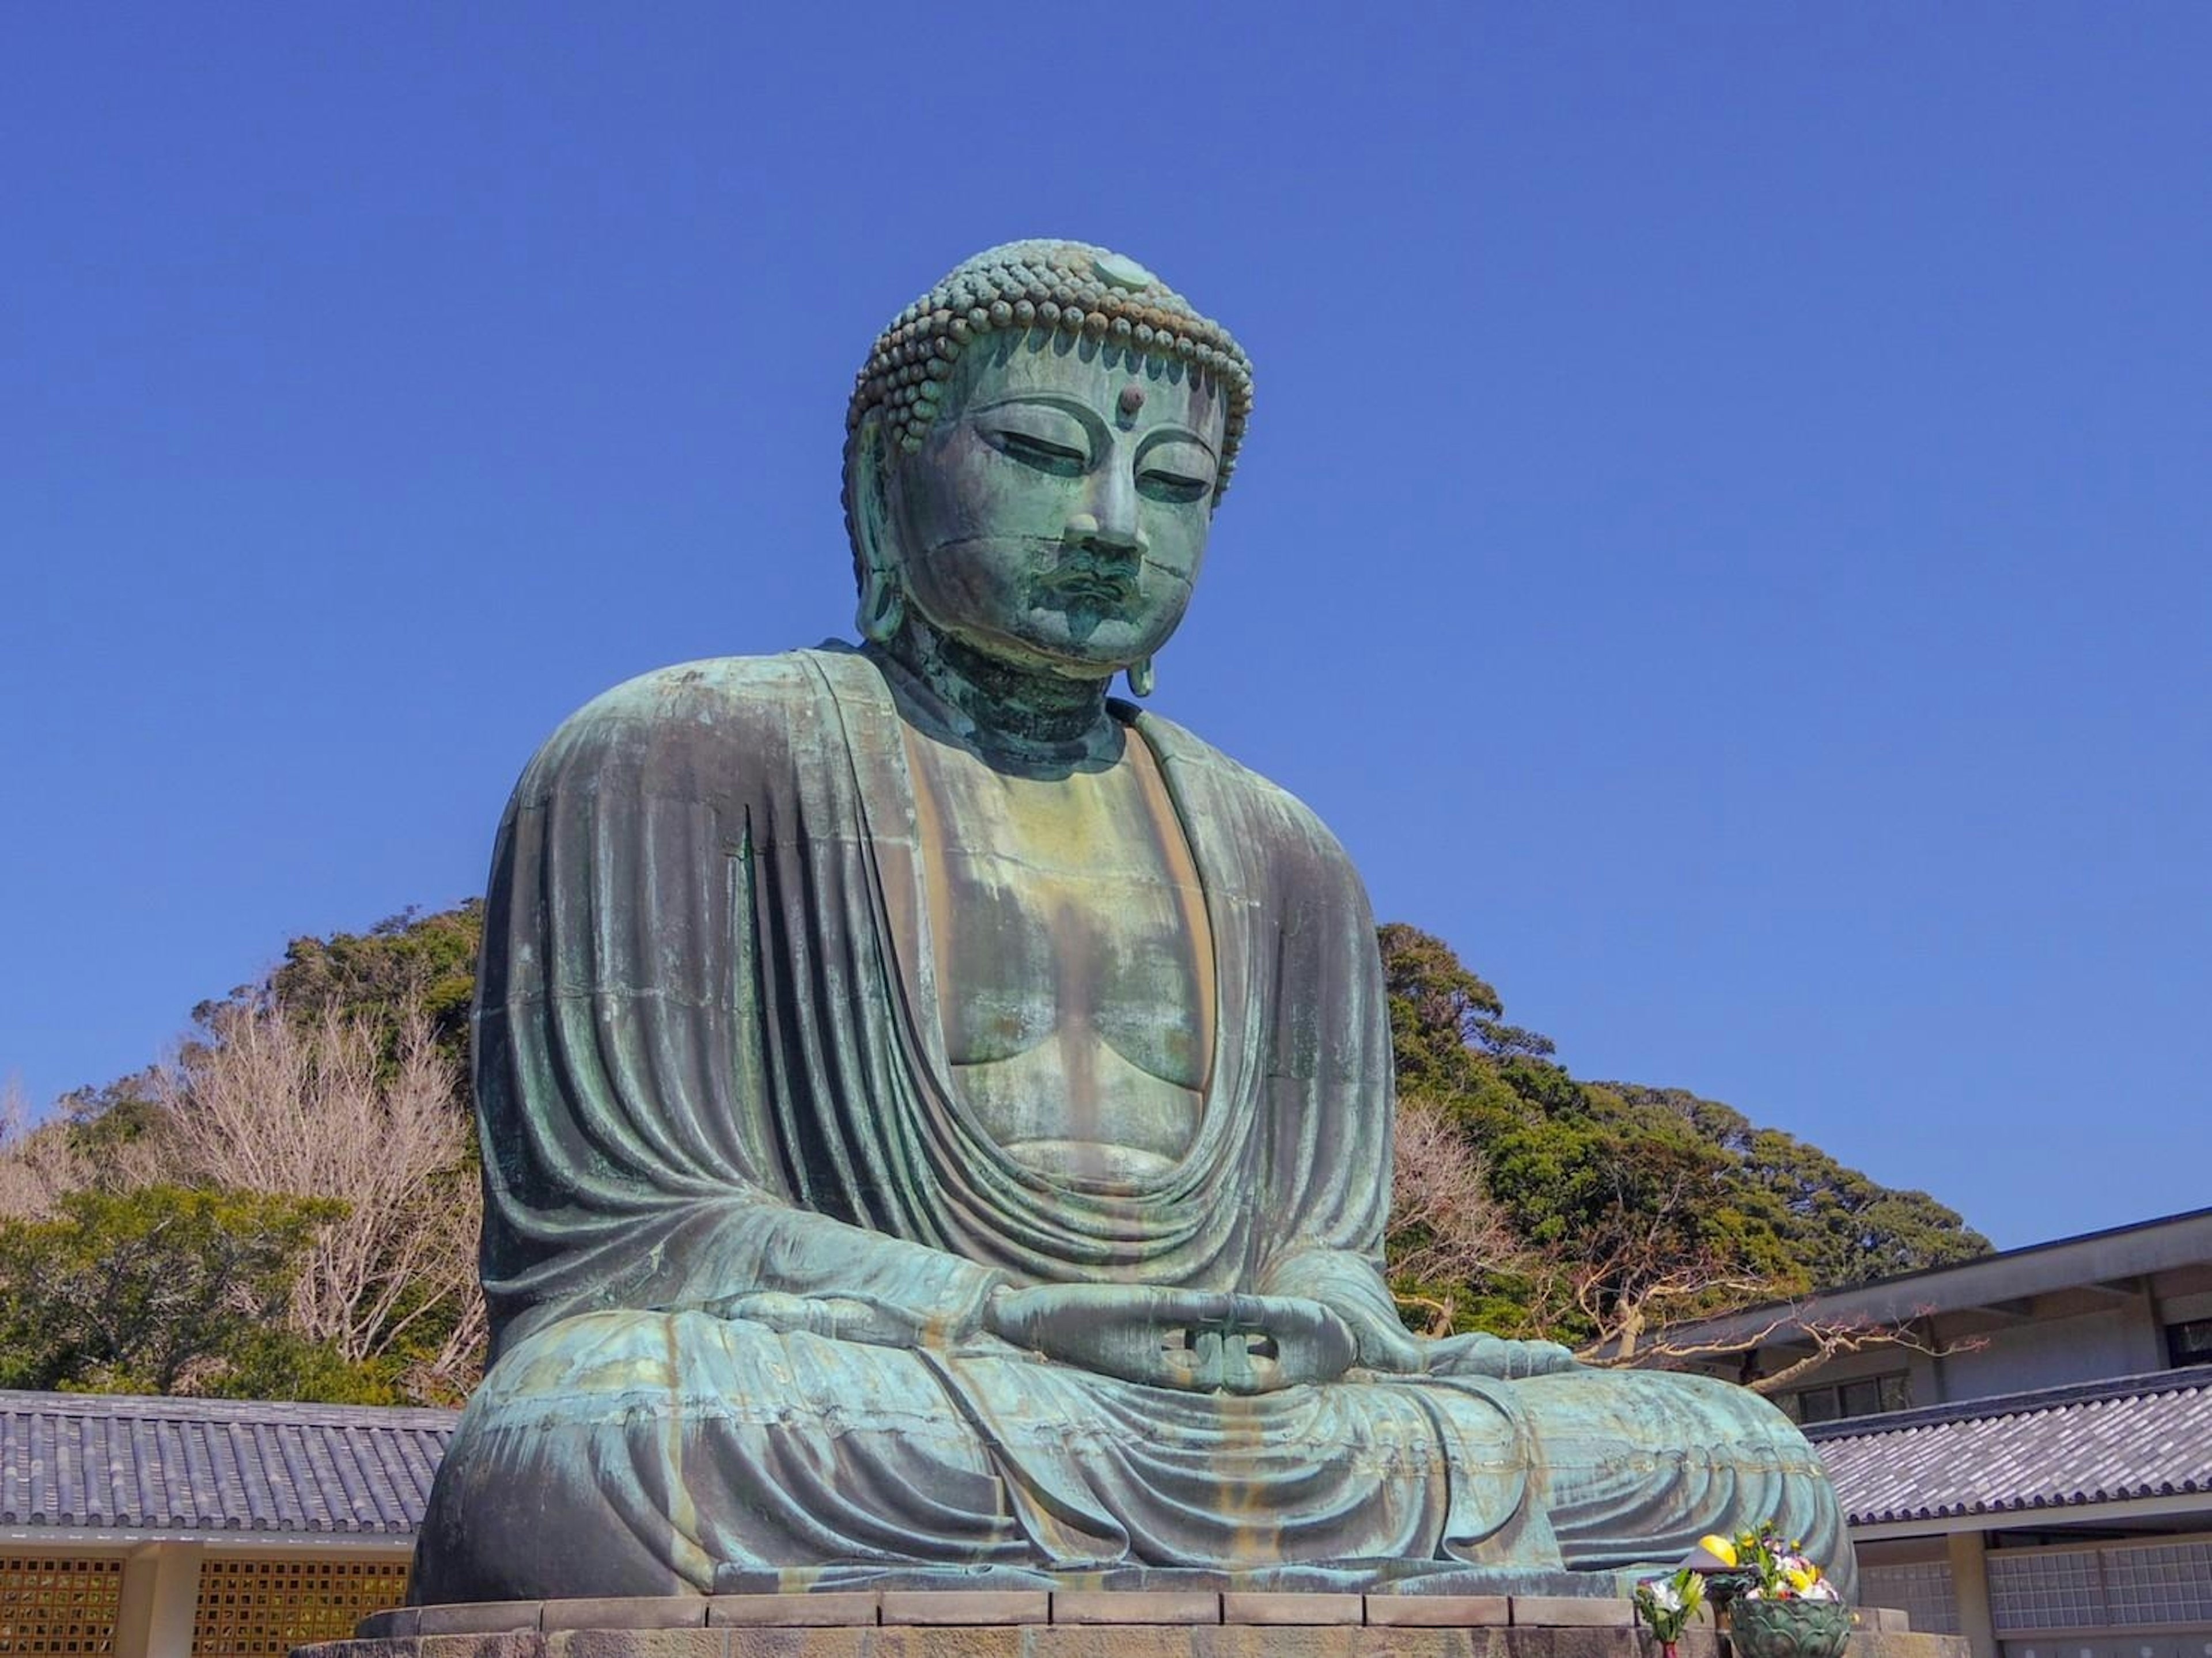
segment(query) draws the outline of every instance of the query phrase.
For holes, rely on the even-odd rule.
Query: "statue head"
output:
[[[965,261],[884,331],[858,378],[848,414],[844,490],[865,635],[883,642],[916,625],[1010,665],[1095,681],[1127,669],[1139,695],[1149,688],[1151,657],[1181,623],[1201,560],[1212,511],[1226,485],[1252,405],[1249,363],[1231,338],[1136,262],[1083,243],[1036,240],[1005,245]]]

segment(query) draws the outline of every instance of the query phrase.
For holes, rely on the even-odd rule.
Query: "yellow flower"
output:
[[[1801,1595],[1808,1592],[1819,1576],[1814,1570],[1794,1568],[1784,1568],[1784,1576],[1788,1582]]]
[[[1699,1546],[1729,1567],[1733,1568],[1739,1563],[1735,1547],[1729,1540],[1717,1534],[1708,1534],[1699,1539]]]

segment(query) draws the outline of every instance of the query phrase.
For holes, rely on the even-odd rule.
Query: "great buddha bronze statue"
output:
[[[1184,612],[1252,405],[1248,361],[1230,337],[1134,262],[1082,243],[1019,242],[964,263],[878,340],[852,400],[844,486],[864,643],[668,668],[610,691],[563,725],[525,771],[496,841],[475,1036],[495,1361],[437,1476],[411,1592],[421,1601],[914,1584],[1161,1583],[1562,1589],[1681,1556],[1701,1534],[1775,1519],[1850,1583],[1850,1558],[1832,1491],[1802,1437],[1763,1400],[1702,1377],[1583,1370],[1552,1345],[1407,1334],[1380,1269],[1395,1108],[1385,998],[1368,901],[1342,850],[1304,805],[1179,727],[1107,695],[1118,674],[1140,695]]]

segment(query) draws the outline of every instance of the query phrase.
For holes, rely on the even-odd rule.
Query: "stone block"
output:
[[[1244,1624],[1185,1628],[1181,1633],[1193,1644],[1189,1658],[1371,1658],[1365,1643],[1366,1631],[1363,1625],[1343,1624],[1270,1625]],[[1467,1658],[1466,1654],[1425,1655],[1423,1658]],[[1386,1631],[1379,1632],[1387,1638],[1402,1632]]]
[[[516,1631],[500,1633],[455,1634],[414,1637],[398,1640],[368,1643],[345,1643],[340,1649],[346,1658],[546,1658],[545,1637],[537,1631]],[[335,1649],[330,1646],[313,1649],[328,1655]],[[365,1644],[371,1649],[366,1653],[360,1649]]]
[[[1634,1603],[1631,1600],[1593,1596],[1517,1595],[1511,1597],[1510,1620],[1515,1626],[1598,1629],[1633,1628],[1635,1625]]]
[[[1862,1629],[1883,1632],[1901,1633],[1910,1632],[1911,1628],[1909,1613],[1900,1609],[1866,1606],[1859,1609],[1858,1614]]]
[[[416,1636],[433,1636],[504,1633],[515,1631],[534,1631],[539,1629],[543,1601],[517,1600],[427,1606],[416,1608]]]
[[[1223,1621],[1222,1595],[1211,1590],[1071,1590],[1051,1592],[1051,1619],[1054,1625],[1218,1625]]]
[[[591,1630],[656,1630],[702,1628],[708,1624],[708,1602],[705,1597],[682,1595],[651,1597],[605,1597],[554,1600],[544,1602],[538,1627],[547,1631]]]
[[[1657,1649],[1644,1631],[1629,1626],[1574,1625],[1516,1625],[1509,1631],[1510,1658],[1652,1658]]]
[[[887,1625],[876,1629],[788,1632],[811,1637],[816,1634],[852,1635],[860,1638],[859,1658],[1036,1658],[1057,1649],[1031,1643],[1053,1634],[1049,1625],[1005,1624],[954,1625]],[[818,1658],[811,1644],[796,1654],[775,1655],[773,1658]],[[768,1631],[732,1631],[732,1643]],[[746,1655],[744,1658],[768,1658],[763,1655]]]
[[[547,1632],[544,1637],[547,1658],[725,1658],[727,1633],[702,1626],[690,1628],[636,1628],[576,1629]]]
[[[1082,1624],[1058,1623],[1047,1629],[1030,1627],[1014,1631],[1028,1642],[1020,1658],[1262,1658],[1261,1655],[1227,1651],[1212,1644],[1228,1632],[1218,1624]],[[910,1654],[907,1658],[931,1658],[931,1655]],[[1291,1655],[1276,1655],[1274,1658],[1291,1658]]]
[[[1356,1625],[1364,1623],[1364,1597],[1359,1594],[1319,1592],[1231,1591],[1223,1595],[1223,1620],[1226,1625]]]
[[[1869,1628],[1863,1624],[1852,1636],[1844,1658],[1967,1658],[1970,1649],[1965,1637]]]
[[[817,1627],[873,1625],[879,1622],[879,1595],[873,1590],[861,1591],[828,1591],[805,1594],[763,1594],[717,1595],[708,1600],[708,1626],[809,1628]]]
[[[898,1658],[900,1649],[896,1644],[878,1649],[878,1637],[885,1633],[870,1624],[839,1626],[738,1625],[721,1626],[727,1640],[727,1658]],[[954,1637],[964,1631],[945,1631]],[[998,1658],[1019,1658],[1016,1654]]]
[[[1044,1590],[962,1590],[884,1589],[881,1594],[880,1616],[883,1625],[926,1626],[1046,1624],[1050,1621],[1050,1592]]]
[[[1403,1594],[1368,1594],[1365,1609],[1367,1625],[1378,1626],[1435,1628],[1505,1626],[1510,1622],[1510,1602],[1507,1596]]]

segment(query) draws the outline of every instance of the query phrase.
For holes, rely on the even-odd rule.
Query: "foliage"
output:
[[[1450,1106],[1418,1095],[1400,1100],[1396,1127],[1393,1194],[1386,1240],[1389,1259],[1401,1283],[1401,1304],[1425,1310],[1431,1336],[1450,1333],[1470,1280],[1510,1269],[1521,1254],[1520,1244],[1491,1191],[1484,1158]]]
[[[1391,1262],[1401,1303],[1428,1317],[1449,1305],[1455,1327],[1557,1339],[1614,1363],[1650,1357],[1653,1333],[1673,1322],[1971,1258],[1990,1247],[1953,1212],[1923,1193],[1890,1189],[1786,1133],[1755,1127],[1741,1112],[1680,1090],[1577,1081],[1558,1061],[1549,1039],[1505,1023],[1502,998],[1439,939],[1401,922],[1378,929],[1403,1107],[1454,1127],[1480,1165],[1490,1204],[1468,1207],[1492,1226],[1484,1264],[1457,1284],[1442,1284],[1424,1254],[1434,1241],[1423,1229],[1393,1226]],[[1840,1345],[1870,1339],[1866,1330],[1831,1333]]]
[[[474,902],[433,916],[405,912],[360,933],[295,940],[271,976],[196,1009],[194,1028],[168,1060],[97,1090],[79,1090],[44,1124],[0,1100],[0,1221],[9,1221],[0,1271],[0,1375],[18,1385],[141,1388],[358,1402],[459,1402],[481,1372],[486,1321],[474,1265],[480,1194],[463,1076],[481,906]],[[166,1254],[178,1269],[167,1281],[157,1268]]]
[[[386,1063],[397,1063],[404,1029],[413,1016],[427,1019],[433,1040],[457,1075],[467,1074],[468,1027],[476,963],[483,926],[483,901],[471,898],[450,909],[426,914],[413,907],[373,924],[365,932],[295,938],[287,947],[283,963],[260,984],[240,987],[222,1001],[202,1004],[194,1019],[207,1027],[236,1006],[281,1005],[297,1021],[312,1023],[335,1011],[364,1024],[374,1033]]]
[[[415,993],[403,988],[391,1002],[356,1013],[332,1005],[306,1018],[281,1001],[228,1003],[210,1015],[209,1041],[191,1046],[153,1078],[178,1167],[212,1184],[258,1193],[343,1199],[344,1212],[317,1231],[301,1262],[288,1310],[297,1334],[353,1362],[391,1361],[410,1368],[427,1391],[447,1394],[465,1385],[485,1325],[476,1275],[477,1187],[466,1156],[471,1139],[457,1072],[439,1048]],[[389,1018],[397,1029],[380,1034],[377,1023]]]
[[[301,1366],[307,1357],[267,1333],[281,1331],[298,1263],[318,1230],[343,1212],[335,1201],[158,1184],[118,1193],[86,1188],[61,1196],[49,1218],[0,1222],[0,1382],[14,1387],[139,1392],[258,1391],[282,1365]]]
[[[1503,1002],[1490,984],[1466,968],[1443,942],[1405,923],[1385,923],[1379,930],[1400,1087],[1407,1093],[1447,1094],[1466,1090],[1478,1080],[1481,1060],[1547,1059],[1554,1050],[1550,1039],[1503,1021]]]

